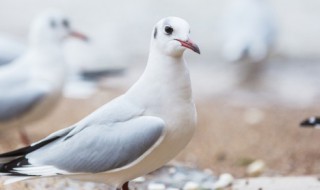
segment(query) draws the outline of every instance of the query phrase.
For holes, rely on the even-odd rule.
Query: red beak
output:
[[[84,41],[89,41],[89,38],[83,34],[76,31],[71,31],[69,35],[73,37],[77,38]]]
[[[200,50],[198,46],[190,40],[185,41],[177,39],[174,39],[180,42],[181,44],[181,46],[185,47],[192,50],[193,51],[199,54],[200,54]]]

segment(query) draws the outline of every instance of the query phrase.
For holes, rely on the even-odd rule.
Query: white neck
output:
[[[62,47],[61,43],[60,45],[40,46],[36,46],[30,47],[29,53],[29,63],[32,64],[32,76],[37,80],[42,80],[46,81],[59,88],[63,85],[65,78],[67,70],[67,67],[64,58]]]
[[[63,43],[62,41],[50,40],[40,40],[42,41],[35,39],[31,39],[33,40],[29,40],[29,48],[33,50],[45,52],[46,51],[50,51],[54,53],[56,52],[60,52],[62,51]]]
[[[29,48],[46,48],[61,47],[63,42],[63,38],[59,39],[59,38],[49,34],[46,34],[45,31],[37,31],[36,29],[32,29],[29,34],[28,38],[28,42]]]
[[[129,90],[125,96],[136,99],[134,101],[139,103],[140,101],[144,104],[148,104],[152,105],[156,103],[161,104],[174,100],[179,101],[192,101],[192,95],[191,84],[188,69],[184,60],[182,56],[173,57],[171,56],[165,55],[155,49],[150,48],[154,50],[150,52],[147,66],[143,74],[140,78]],[[137,96],[133,94],[139,94]]]

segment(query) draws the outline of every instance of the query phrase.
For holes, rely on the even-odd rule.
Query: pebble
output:
[[[188,182],[184,185],[183,190],[196,190],[200,189],[200,187],[198,183],[191,181]]]
[[[171,169],[170,167],[168,171],[169,173],[170,174],[175,174],[177,171],[175,167],[171,167]]]
[[[131,180],[136,183],[141,183],[146,181],[146,178],[144,177],[137,177],[139,178],[135,178],[134,180]]]
[[[158,183],[150,183],[148,186],[148,190],[166,190],[166,186],[164,184]]]
[[[221,174],[219,177],[218,181],[213,185],[214,189],[222,189],[227,187],[231,185],[232,185],[232,184],[234,180],[234,178],[231,174],[227,173],[223,173],[225,174]]]
[[[171,187],[181,189],[179,190],[188,189],[202,189],[204,188],[209,189],[211,188],[216,180],[214,176],[212,171],[208,169],[204,171],[194,168],[181,165],[172,165],[168,166],[165,166],[157,170],[146,177],[146,181],[142,183],[146,185],[147,186],[149,181],[152,181],[158,183],[164,184],[167,188]]]
[[[266,169],[266,165],[264,161],[262,160],[257,160],[255,161],[248,166],[246,172],[249,176],[254,177],[260,176],[265,170]]]

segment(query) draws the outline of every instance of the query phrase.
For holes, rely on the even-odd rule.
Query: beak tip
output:
[[[195,44],[192,44],[191,48],[189,48],[195,52],[195,53],[200,54],[201,54],[199,47]]]
[[[194,51],[200,55],[201,53],[199,48],[196,48]]]
[[[198,45],[197,45],[191,41],[189,40],[185,41],[178,39],[174,39],[181,43],[181,47],[182,46],[191,50],[199,54],[201,54]]]

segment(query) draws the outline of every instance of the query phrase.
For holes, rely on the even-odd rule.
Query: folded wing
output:
[[[23,83],[19,83],[21,84],[15,84],[11,86],[0,86],[0,122],[4,122],[19,117],[25,113],[31,110],[48,94],[48,90],[35,85],[30,85]]]
[[[66,137],[69,132],[76,129],[71,128],[66,133],[60,132],[59,135],[54,135],[49,139],[42,141],[38,144],[39,148],[23,155],[18,156],[9,162],[2,165],[0,169],[0,173],[7,175],[22,176],[49,176],[62,174],[95,173],[108,171],[126,166],[143,156],[150,149],[157,145],[157,142],[161,141],[164,131],[165,124],[162,119],[150,116],[141,116],[125,121],[112,123],[104,125],[95,125],[84,127],[71,137]]]

